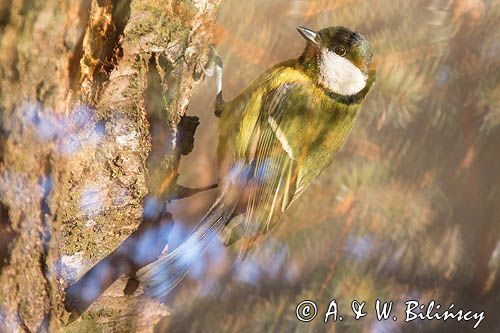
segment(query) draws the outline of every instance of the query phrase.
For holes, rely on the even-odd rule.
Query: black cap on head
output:
[[[367,39],[361,34],[341,26],[336,26],[334,27],[329,27],[316,32],[310,29],[302,27],[297,28],[300,33],[308,42],[309,47],[320,49],[327,49],[349,59],[351,61],[364,71],[368,71],[373,59],[373,53],[370,45]]]
[[[373,60],[373,54],[369,41],[361,34],[341,26],[334,27],[330,27],[320,30],[317,34],[317,38],[322,47],[335,51],[336,46],[344,47],[346,51],[345,57],[349,59],[359,67],[366,71],[367,71]]]

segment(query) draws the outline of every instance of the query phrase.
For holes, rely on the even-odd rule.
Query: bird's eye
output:
[[[341,46],[342,45],[337,45],[336,47],[335,45],[334,51],[337,55],[342,56],[342,57],[346,55],[346,51],[345,47]]]

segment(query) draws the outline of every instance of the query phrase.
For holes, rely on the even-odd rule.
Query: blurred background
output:
[[[404,301],[414,299],[427,303],[433,298],[445,309],[453,302],[456,307],[485,313],[486,317],[477,330],[481,332],[500,332],[500,287],[498,273],[500,262],[500,59],[500,0],[363,1],[351,0],[224,0],[219,12],[216,47],[223,60],[223,90],[225,100],[231,100],[267,68],[277,63],[300,55],[306,43],[295,29],[299,25],[318,30],[327,26],[342,25],[363,33],[371,43],[376,57],[378,74],[376,85],[369,95],[343,152],[287,213],[280,226],[258,241],[255,248],[245,260],[237,259],[237,249],[224,247],[215,241],[168,300],[173,314],[159,323],[159,331],[186,332],[470,332],[475,322],[423,321],[404,322]],[[187,113],[201,118],[193,153],[182,159],[179,183],[190,186],[204,186],[216,181],[215,159],[217,119],[213,115],[215,79],[207,79],[196,88]],[[169,246],[181,243],[210,205],[215,195],[214,191],[173,203],[172,210],[176,225],[170,235]],[[394,301],[399,321],[376,321],[373,304],[377,298]],[[300,323],[295,316],[295,306],[306,298],[318,303],[318,318],[308,323]],[[333,297],[337,300],[343,321],[325,324],[323,315]],[[368,316],[355,322],[349,306],[354,299],[367,301]]]

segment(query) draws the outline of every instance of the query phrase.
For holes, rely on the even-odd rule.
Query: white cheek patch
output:
[[[347,59],[338,55],[331,51],[323,50],[320,56],[320,61],[319,66],[320,72],[319,79],[319,83],[325,87],[338,94],[347,96],[356,94],[362,90],[365,86],[367,77],[360,69]]]

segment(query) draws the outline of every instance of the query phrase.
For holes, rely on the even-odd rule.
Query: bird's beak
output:
[[[318,45],[317,34],[316,32],[310,29],[303,27],[298,27],[297,29],[300,34],[308,41],[315,45]]]

